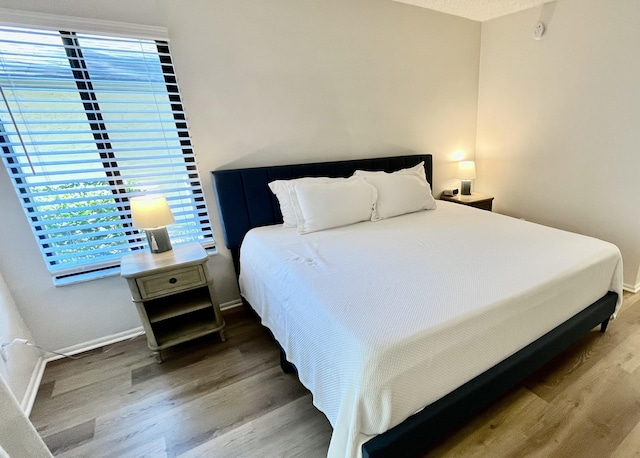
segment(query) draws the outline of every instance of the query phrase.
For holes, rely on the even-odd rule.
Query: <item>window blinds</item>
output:
[[[57,278],[117,266],[123,253],[145,247],[146,237],[131,226],[129,198],[141,194],[163,194],[168,200],[176,221],[167,228],[174,244],[198,241],[212,246],[213,237],[168,45],[161,41],[118,38],[75,33],[0,27],[0,83],[7,103],[0,102],[0,144],[3,159],[50,272]]]

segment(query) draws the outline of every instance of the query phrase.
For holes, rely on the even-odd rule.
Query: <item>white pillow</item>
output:
[[[362,177],[375,187],[378,192],[378,199],[372,217],[372,221],[388,218],[418,211],[433,209],[437,206],[430,187],[426,179],[423,162],[413,167],[390,173],[378,171],[367,171],[357,170],[353,175]]]
[[[288,180],[276,180],[269,183],[268,185],[271,190],[277,197],[283,219],[283,227],[297,227],[296,212],[297,205],[298,206],[294,188],[293,189],[295,183],[309,182],[322,183],[333,180],[332,178],[324,177],[305,177],[301,178]]]
[[[294,184],[298,204],[297,223],[298,233],[303,234],[348,225],[363,221],[371,220],[373,211],[375,207],[377,198],[377,192],[375,188],[362,178],[356,177],[345,179],[338,179],[328,182],[299,182]]]

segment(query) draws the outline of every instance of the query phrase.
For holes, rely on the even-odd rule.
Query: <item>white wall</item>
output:
[[[411,153],[430,153],[434,154],[435,193],[451,185],[455,172],[452,158],[456,151],[471,157],[475,148],[480,30],[478,23],[386,0],[177,0],[111,1],[59,0],[53,3],[34,0],[0,0],[0,7],[164,26],[169,29],[172,51],[212,221],[221,246],[222,236],[208,171],[225,167],[272,164]],[[58,288],[53,287],[5,171],[0,171],[0,203],[3,221],[3,235],[0,239],[0,267],[26,320],[40,345],[55,349],[68,347],[140,326],[123,279],[111,278]],[[239,298],[229,254],[222,245],[220,254],[210,261],[222,303]]]
[[[3,355],[0,359],[0,376],[6,383],[13,395],[25,410],[30,410],[33,392],[29,392],[37,382],[38,369],[43,365],[42,358],[38,349],[36,347],[19,344],[5,346]],[[16,306],[4,279],[0,272],[0,344],[9,344],[16,338],[21,338],[32,341],[32,336]]]
[[[639,269],[640,261],[640,182],[638,178],[640,167],[640,61],[638,57],[640,4],[637,0],[561,0],[556,3],[483,23],[479,88],[478,133],[476,155],[478,177],[477,190],[495,195],[494,207],[497,211],[608,240],[618,245],[623,254],[625,287],[640,287]],[[533,27],[541,16],[548,23],[547,32],[541,41],[533,41]]]
[[[53,457],[44,442],[19,405],[11,391],[3,379],[0,376],[0,411],[3,415],[0,415],[0,457],[32,457],[36,458]]]

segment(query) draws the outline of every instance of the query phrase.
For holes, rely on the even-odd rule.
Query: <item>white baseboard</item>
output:
[[[237,300],[230,301],[220,304],[220,308],[223,312],[224,311],[238,307],[242,306],[244,304],[243,303],[241,299],[235,299]]]
[[[39,387],[43,376],[46,365],[45,359],[41,356],[37,361],[31,376],[23,398],[21,403],[21,407],[27,417],[29,417],[38,392]]]
[[[633,286],[627,284],[623,284],[623,288],[624,290],[635,294],[636,293],[640,292],[640,283]]]
[[[45,352],[45,363],[60,359],[66,356],[70,356],[98,348],[125,340],[130,339],[142,334],[144,332],[142,326],[133,329],[110,335],[75,345],[63,348],[54,352]]]

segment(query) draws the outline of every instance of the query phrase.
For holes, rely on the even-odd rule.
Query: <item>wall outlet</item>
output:
[[[6,352],[6,348],[12,345],[17,344],[30,345],[30,342],[26,339],[19,338],[15,338],[12,342],[8,343],[1,344],[0,347],[0,355],[5,363],[8,359],[8,355]]]

